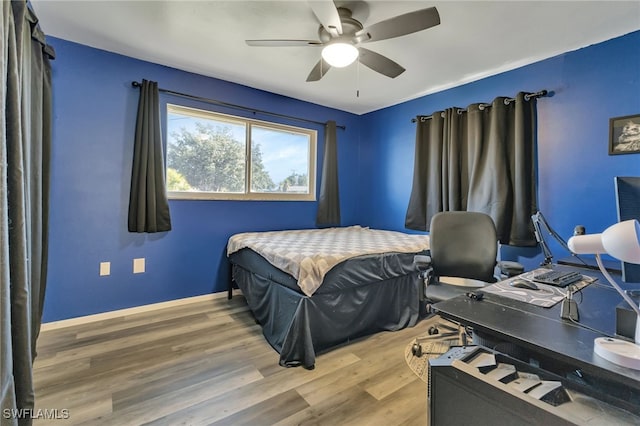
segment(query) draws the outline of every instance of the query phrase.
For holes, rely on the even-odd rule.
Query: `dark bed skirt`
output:
[[[253,314],[262,327],[265,338],[280,355],[280,365],[289,367],[300,366],[309,369],[314,368],[316,355],[331,348],[361,337],[381,331],[394,331],[415,325],[419,319],[420,307],[421,280],[416,272],[397,277],[380,280],[359,286],[328,293],[317,293],[310,297],[255,273],[251,272],[236,264],[232,264],[233,279],[243,293]]]

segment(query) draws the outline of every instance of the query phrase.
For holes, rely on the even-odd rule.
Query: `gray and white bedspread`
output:
[[[337,228],[259,232],[253,232],[236,234],[230,237],[227,248],[227,256],[245,247],[254,250],[275,266],[296,278],[303,293],[310,296],[318,289],[328,271],[342,261],[362,255],[388,253],[417,253],[429,249],[429,237],[425,235],[412,235],[393,231],[377,230],[356,226]]]

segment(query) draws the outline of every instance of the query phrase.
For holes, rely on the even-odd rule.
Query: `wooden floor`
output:
[[[149,424],[170,425],[426,425],[426,386],[408,367],[404,358],[405,347],[415,337],[425,332],[425,320],[414,327],[396,332],[383,332],[354,342],[318,356],[315,370],[279,367],[277,354],[266,341],[247,308],[245,299],[238,294],[230,301],[220,298],[42,332],[38,342],[38,355],[34,368],[36,395],[36,409],[68,410],[69,420],[36,420],[33,424],[134,425]]]

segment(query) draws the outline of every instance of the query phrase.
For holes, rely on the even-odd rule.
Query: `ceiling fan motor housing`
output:
[[[351,16],[352,12],[346,8],[341,7],[337,8],[342,26],[343,34],[333,38],[330,33],[320,24],[318,31],[319,40],[324,44],[336,39],[340,39],[346,42],[352,42],[357,32],[363,29],[363,25]]]

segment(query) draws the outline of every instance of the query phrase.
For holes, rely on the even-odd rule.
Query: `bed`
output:
[[[393,331],[415,325],[419,318],[423,291],[422,282],[413,264],[413,255],[427,252],[429,245],[428,235],[415,235],[352,226],[338,228],[244,233],[233,235],[227,244],[227,254],[232,270],[232,279],[242,292],[266,339],[280,355],[280,365],[289,367],[300,366],[309,369],[314,368],[316,355],[354,339],[382,331]]]

